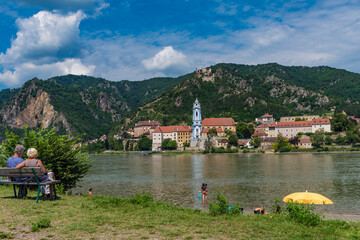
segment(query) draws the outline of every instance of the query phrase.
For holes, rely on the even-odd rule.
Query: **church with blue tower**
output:
[[[203,148],[204,144],[204,139],[201,138],[202,124],[201,111],[201,107],[199,101],[196,99],[193,106],[193,119],[192,134],[190,144],[191,147],[196,147]]]

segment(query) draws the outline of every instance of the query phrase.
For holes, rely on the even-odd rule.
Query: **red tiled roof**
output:
[[[202,133],[208,133],[209,130],[213,128],[202,128],[201,134]],[[217,133],[222,133],[225,132],[221,129],[223,128],[216,128]]]
[[[255,129],[254,135],[253,133],[252,136],[266,136],[269,134],[266,134],[263,130],[259,129]]]
[[[276,127],[277,125],[277,123],[275,122],[271,122],[273,123],[270,123],[269,127]]]
[[[274,116],[272,115],[266,114],[260,117],[264,118],[270,118]]]
[[[309,138],[300,138],[299,141],[300,144],[305,143],[312,143],[311,139]]]
[[[189,126],[159,126],[161,127],[156,127],[153,133],[164,133],[181,132],[191,132],[192,130],[193,129]]]
[[[205,118],[204,120],[203,118],[202,125],[205,126],[235,126],[235,123],[233,119],[231,118]]]
[[[247,144],[250,140],[248,139],[241,139],[239,140],[238,141],[238,145],[243,146]]]
[[[219,142],[224,143],[228,143],[228,140],[227,139],[223,139]]]
[[[330,124],[330,120],[328,119],[324,119],[318,118],[320,119],[315,119],[312,121],[313,125],[328,124]]]
[[[148,126],[161,126],[161,124],[157,121],[152,121],[148,120],[150,121],[140,121],[135,124],[135,127]]]
[[[296,121],[294,122],[277,122],[277,123],[276,127],[280,128],[293,127],[311,127],[312,125],[312,121]]]
[[[268,128],[268,125],[264,124],[261,124],[255,127],[256,128]]]

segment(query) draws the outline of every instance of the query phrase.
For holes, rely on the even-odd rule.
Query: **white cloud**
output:
[[[14,40],[12,40],[11,47],[4,53],[0,53],[0,63],[5,64],[31,60],[39,62],[48,61],[56,61],[60,58],[74,57],[79,54],[79,25],[81,21],[85,16],[81,11],[74,13],[70,13],[66,15],[62,15],[55,12],[41,11],[31,17],[24,19],[18,19],[16,23],[19,29]]]
[[[165,47],[160,51],[153,57],[145,60],[143,62],[144,67],[148,70],[153,71],[159,71],[165,73],[165,74],[174,75],[181,73],[186,73],[187,70],[188,72],[189,67],[188,60],[187,62],[187,57],[181,52],[174,50],[172,46],[169,46]]]
[[[86,66],[80,61],[81,53],[81,46],[79,36],[79,25],[81,20],[85,18],[85,14],[81,11],[64,15],[56,12],[41,11],[31,17],[17,20],[18,31],[15,39],[12,40],[10,48],[4,53],[0,53],[0,62],[3,70],[0,74],[0,81],[8,86],[17,86],[30,78],[35,77],[46,78],[61,74],[92,74],[95,68],[93,64]]]
[[[54,76],[65,75],[69,74],[80,75],[92,75],[94,71],[95,67],[94,65],[85,66],[79,59],[66,59],[65,61],[52,63],[50,64],[36,65],[32,63],[24,63],[16,66],[14,71],[7,70],[3,73],[0,73],[0,82],[10,87],[15,87],[22,83],[24,79],[28,80],[35,77],[39,78],[44,79]]]

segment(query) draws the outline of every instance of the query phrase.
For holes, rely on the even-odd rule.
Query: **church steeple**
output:
[[[201,118],[201,108],[198,99],[196,99],[193,106],[193,130],[191,140],[198,140],[200,139],[201,129],[202,124],[201,123],[202,119]]]

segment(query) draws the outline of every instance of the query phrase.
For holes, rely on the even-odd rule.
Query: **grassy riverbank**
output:
[[[11,187],[0,186],[1,211],[0,228],[0,238],[29,239],[167,239],[316,239],[360,239],[360,223],[328,220],[321,222],[317,227],[309,227],[293,221],[284,216],[256,215],[224,216],[210,217],[209,213],[198,210],[176,207],[170,204],[156,201],[145,202],[138,198],[128,199],[122,199],[113,197],[97,196],[92,197],[84,196],[75,196],[61,195],[61,199],[57,201],[40,201],[37,205],[33,198],[21,200],[10,198],[13,193]],[[30,192],[30,196],[35,196],[35,192]]]

